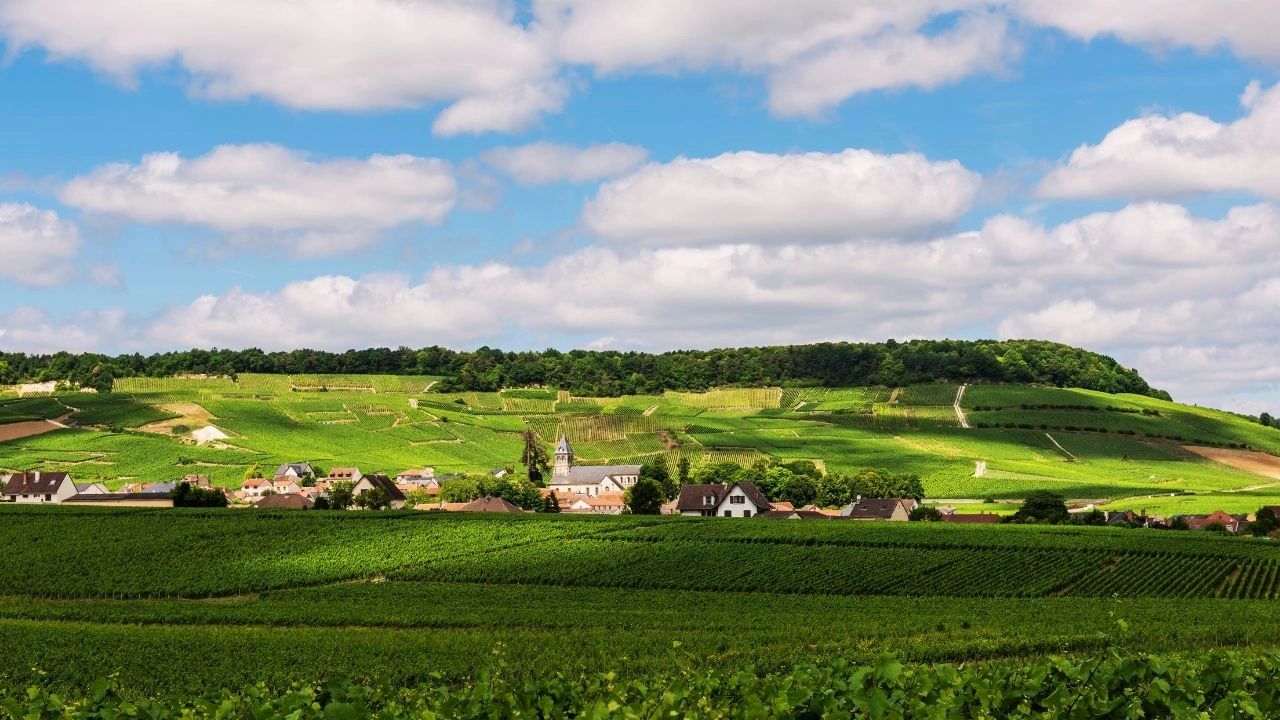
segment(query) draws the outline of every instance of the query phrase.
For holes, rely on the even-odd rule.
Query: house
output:
[[[245,499],[252,499],[262,497],[266,490],[272,489],[272,484],[264,478],[250,478],[243,482],[241,490]]]
[[[176,488],[178,483],[172,482],[162,482],[158,483],[149,483],[142,486],[140,490],[141,493],[158,494],[170,495]]]
[[[398,474],[395,479],[397,484],[408,484],[430,486],[434,486],[438,487],[438,482],[435,477],[434,468],[424,468],[422,469],[412,469],[404,471]]]
[[[806,519],[821,520],[829,520],[833,517],[822,512],[809,510],[779,509],[774,510],[760,513],[755,517],[769,519],[792,520]]]
[[[77,495],[92,495],[107,494],[110,492],[104,483],[75,483]]]
[[[1126,526],[1130,525],[1140,527],[1148,527],[1149,520],[1145,510],[1140,513],[1135,513],[1131,510],[1125,511],[1103,511],[1105,519],[1106,525],[1111,526]]]
[[[68,473],[34,471],[12,474],[4,487],[3,498],[5,502],[32,504],[60,503],[77,494],[77,488]]]
[[[915,499],[881,498],[865,498],[859,497],[853,502],[840,509],[840,517],[856,520],[905,521],[909,520],[910,513],[919,505]]]
[[[520,513],[525,512],[521,508],[502,498],[496,497],[486,497],[472,501],[460,509],[464,512],[491,512]]]
[[[972,524],[998,524],[1001,520],[1001,515],[994,513],[959,513],[953,512],[942,514],[942,521],[949,523]]]
[[[353,467],[348,467],[344,468],[332,468],[324,480],[329,483],[341,481],[348,481],[354,483],[358,482],[363,476],[359,468]]]
[[[191,485],[196,487],[207,488],[211,487],[210,476],[201,474],[187,474],[179,481],[182,483]]]
[[[356,482],[352,489],[353,496],[357,496],[377,488],[385,490],[390,500],[390,508],[395,509],[404,508],[405,495],[386,474],[370,474],[362,475],[360,480]]]
[[[171,493],[163,492],[142,491],[141,492],[101,493],[78,494],[63,501],[62,505],[75,506],[169,508],[175,506]]]
[[[783,501],[771,501],[774,511],[790,511],[795,509],[792,503]]]
[[[598,514],[619,515],[625,511],[627,506],[625,501],[624,494],[620,492],[609,492],[586,498],[586,502],[591,508],[591,512]]]
[[[556,446],[552,477],[548,486],[558,494],[575,494],[593,497],[603,493],[621,493],[635,484],[638,479],[641,465],[593,466],[574,466],[574,452],[567,438],[562,436]]]
[[[312,466],[309,463],[304,462],[300,463],[296,463],[280,465],[277,469],[275,473],[277,477],[286,475],[298,478],[302,478],[308,476],[314,477],[316,474]]]
[[[302,510],[313,509],[315,504],[311,499],[301,494],[291,494],[289,495],[277,494],[264,497],[255,503],[255,508],[266,509],[287,509]]]
[[[495,478],[501,478],[505,477],[510,474],[511,470],[504,468],[494,469],[489,471],[489,475]]]
[[[1248,524],[1243,516],[1231,515],[1219,509],[1207,515],[1189,515],[1179,516],[1186,519],[1188,526],[1193,530],[1202,530],[1215,523],[1220,523],[1231,533],[1240,533]]]
[[[300,493],[302,486],[297,476],[285,475],[279,475],[271,482],[271,488],[275,494],[281,494],[290,495]]]
[[[752,482],[741,482],[732,484],[689,484],[682,486],[677,503],[677,509],[681,515],[693,516],[750,517],[773,509],[772,505]]]
[[[840,509],[835,509],[821,508],[813,504],[807,504],[798,509],[801,511],[808,512],[816,512],[828,517],[841,517],[841,513]]]

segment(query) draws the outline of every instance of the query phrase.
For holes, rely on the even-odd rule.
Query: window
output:
[[[744,504],[746,499],[745,496],[737,495],[730,497],[730,504]]]
[[[715,505],[715,495],[705,495],[703,499],[704,501],[704,505]]]
[[[45,494],[44,497],[44,501],[49,503],[52,499],[52,495],[50,494]]]
[[[731,510],[726,510],[722,513],[724,517],[732,517],[733,515],[733,511]]]
[[[744,510],[743,515],[744,518],[748,518],[752,516],[752,512],[749,510]]]

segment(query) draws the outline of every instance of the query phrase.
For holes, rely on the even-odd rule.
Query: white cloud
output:
[[[771,71],[767,78],[770,108],[779,115],[816,115],[856,94],[875,90],[910,86],[930,89],[980,73],[999,71],[1015,52],[1015,45],[1009,37],[1006,20],[995,16],[978,15],[964,18],[951,30],[932,36],[914,32],[891,32],[829,46]]]
[[[115,310],[84,311],[76,314],[69,322],[56,322],[43,310],[28,306],[21,306],[0,317],[0,344],[8,350],[35,353],[51,353],[60,351],[79,352],[101,352],[108,343],[117,342],[132,330],[127,323],[127,315],[123,311]]]
[[[647,159],[647,152],[642,148],[615,142],[579,147],[547,142],[539,142],[519,147],[498,147],[481,154],[481,160],[526,186],[543,185],[563,181],[579,183],[619,175],[633,170]]]
[[[558,109],[564,97],[548,43],[516,22],[511,4],[498,0],[289,0],[269,3],[258,0],[1,0],[0,29],[15,47],[42,46],[54,59],[74,58],[129,83],[141,70],[179,66],[186,72],[191,93],[222,100],[262,97],[294,108],[352,110],[418,107],[435,102],[455,102],[436,123],[441,134],[517,129],[534,121],[541,112]]]
[[[312,160],[306,154],[273,145],[220,146],[206,155],[189,160],[171,152],[147,155],[136,165],[110,164],[67,182],[58,195],[63,202],[85,210],[120,216],[143,223],[181,223],[237,234],[237,243],[280,242],[300,255],[317,256],[350,250],[373,242],[377,232],[409,222],[440,223],[453,206],[458,190],[449,165],[441,160],[404,155]]]
[[[1083,145],[1072,153],[1066,164],[1051,172],[1039,185],[1037,194],[1049,198],[1126,196],[1131,197],[1156,197],[1220,191],[1248,191],[1272,199],[1280,199],[1280,85],[1265,91],[1252,83],[1241,98],[1249,114],[1233,123],[1223,124],[1197,114],[1185,113],[1172,117],[1153,115],[1128,121],[1108,133],[1098,145]]]
[[[49,349],[63,332],[78,348],[148,350],[195,346],[341,349],[379,345],[618,346],[640,349],[731,346],[828,340],[990,335],[1057,339],[1115,355],[1179,397],[1211,404],[1218,398],[1240,398],[1257,387],[1280,388],[1280,327],[1272,316],[1280,298],[1280,208],[1267,204],[1235,208],[1219,219],[1199,218],[1176,204],[1144,203],[1047,227],[1004,215],[990,220],[981,229],[924,241],[864,240],[809,244],[713,244],[696,247],[587,247],[531,267],[503,263],[439,266],[421,275],[323,276],[264,292],[235,289],[172,307],[156,316],[114,326],[98,317],[62,324],[46,319],[0,322],[6,347]],[[1227,358],[1238,373],[1196,371],[1205,358]]]
[[[749,152],[728,153],[709,159],[679,158],[666,164],[650,164],[631,175],[604,184],[583,211],[583,225],[610,242],[655,245],[677,245],[748,242],[778,244],[893,237],[925,232],[956,220],[969,209],[980,186],[980,178],[956,162],[932,162],[918,154],[882,155],[852,148],[837,154],[816,153],[777,155]]]
[[[25,203],[0,203],[0,277],[30,286],[50,286],[66,281],[74,272],[72,262],[80,247],[79,235],[75,226],[63,220],[53,211],[42,210]]]
[[[535,11],[556,38],[558,53],[567,62],[590,65],[602,73],[726,69],[767,77],[771,108],[780,115],[814,115],[861,91],[908,86],[931,87],[1002,66],[1016,48],[1000,19],[983,15],[988,0],[902,0],[849,3],[838,0],[805,0],[787,3],[752,0],[686,2],[681,0],[536,0]],[[924,27],[946,13],[976,11],[977,15],[961,17],[949,31],[925,32]]]
[[[1106,34],[1131,43],[1160,46],[1189,46],[1203,52],[1226,45],[1240,56],[1267,60],[1280,59],[1280,39],[1273,30],[1277,9],[1274,0],[1218,0],[1202,1],[1172,0],[1126,0],[1120,3],[1109,0],[1010,0],[1011,7],[1023,17],[1038,24],[1056,27],[1087,41]]]

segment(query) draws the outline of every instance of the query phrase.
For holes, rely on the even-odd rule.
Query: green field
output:
[[[1073,528],[759,522],[746,520],[239,511],[167,511],[0,507],[0,542],[19,551],[0,555],[0,661],[8,684],[71,690],[111,673],[127,694],[195,695],[212,688],[340,678],[408,685],[438,676],[437,682],[463,683],[500,664],[515,678],[537,679],[554,672],[643,678],[692,657],[727,670],[750,667],[782,671],[801,663],[870,662],[889,650],[905,661],[951,661],[1091,652],[1114,645],[1168,652],[1221,648],[1266,649],[1280,644],[1280,553],[1270,542],[1200,533]],[[1124,638],[1113,637],[1116,618],[1132,628]]]
[[[1280,499],[1273,480],[1202,458],[1181,448],[1190,444],[1252,449],[1280,455],[1280,431],[1232,414],[1133,395],[1115,395],[1083,390],[1013,385],[971,385],[962,399],[971,428],[961,428],[952,406],[960,386],[942,383],[894,388],[742,388],[610,398],[577,396],[553,389],[531,388],[493,392],[431,393],[438,378],[424,376],[242,375],[237,378],[138,378],[118,381],[116,393],[0,401],[0,423],[70,415],[79,428],[0,443],[0,468],[65,470],[113,486],[136,480],[163,480],[191,472],[209,473],[219,484],[236,486],[249,465],[267,466],[301,460],[394,473],[407,468],[429,466],[441,473],[477,473],[517,464],[522,429],[531,428],[549,445],[562,433],[573,439],[580,464],[689,460],[695,468],[708,463],[811,460],[830,473],[873,468],[920,475],[928,497],[1016,499],[1043,488],[1077,499],[1113,500],[1117,508],[1251,511]],[[206,425],[216,425],[229,439],[199,448],[183,434]]]

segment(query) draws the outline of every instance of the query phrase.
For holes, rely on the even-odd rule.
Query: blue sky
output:
[[[648,349],[918,337],[1044,337],[1111,353],[1185,400],[1255,411],[1280,407],[1280,332],[1269,311],[1280,295],[1280,179],[1280,42],[1265,31],[1275,12],[1265,0],[1233,0],[1229,18],[1167,0],[1141,0],[1116,9],[1100,0],[906,0],[899,2],[700,3],[543,0],[513,6],[499,0],[293,0],[266,6],[246,0],[170,4],[160,0],[0,0],[0,251],[0,349],[150,351],[196,346],[285,348],[417,345]]]

